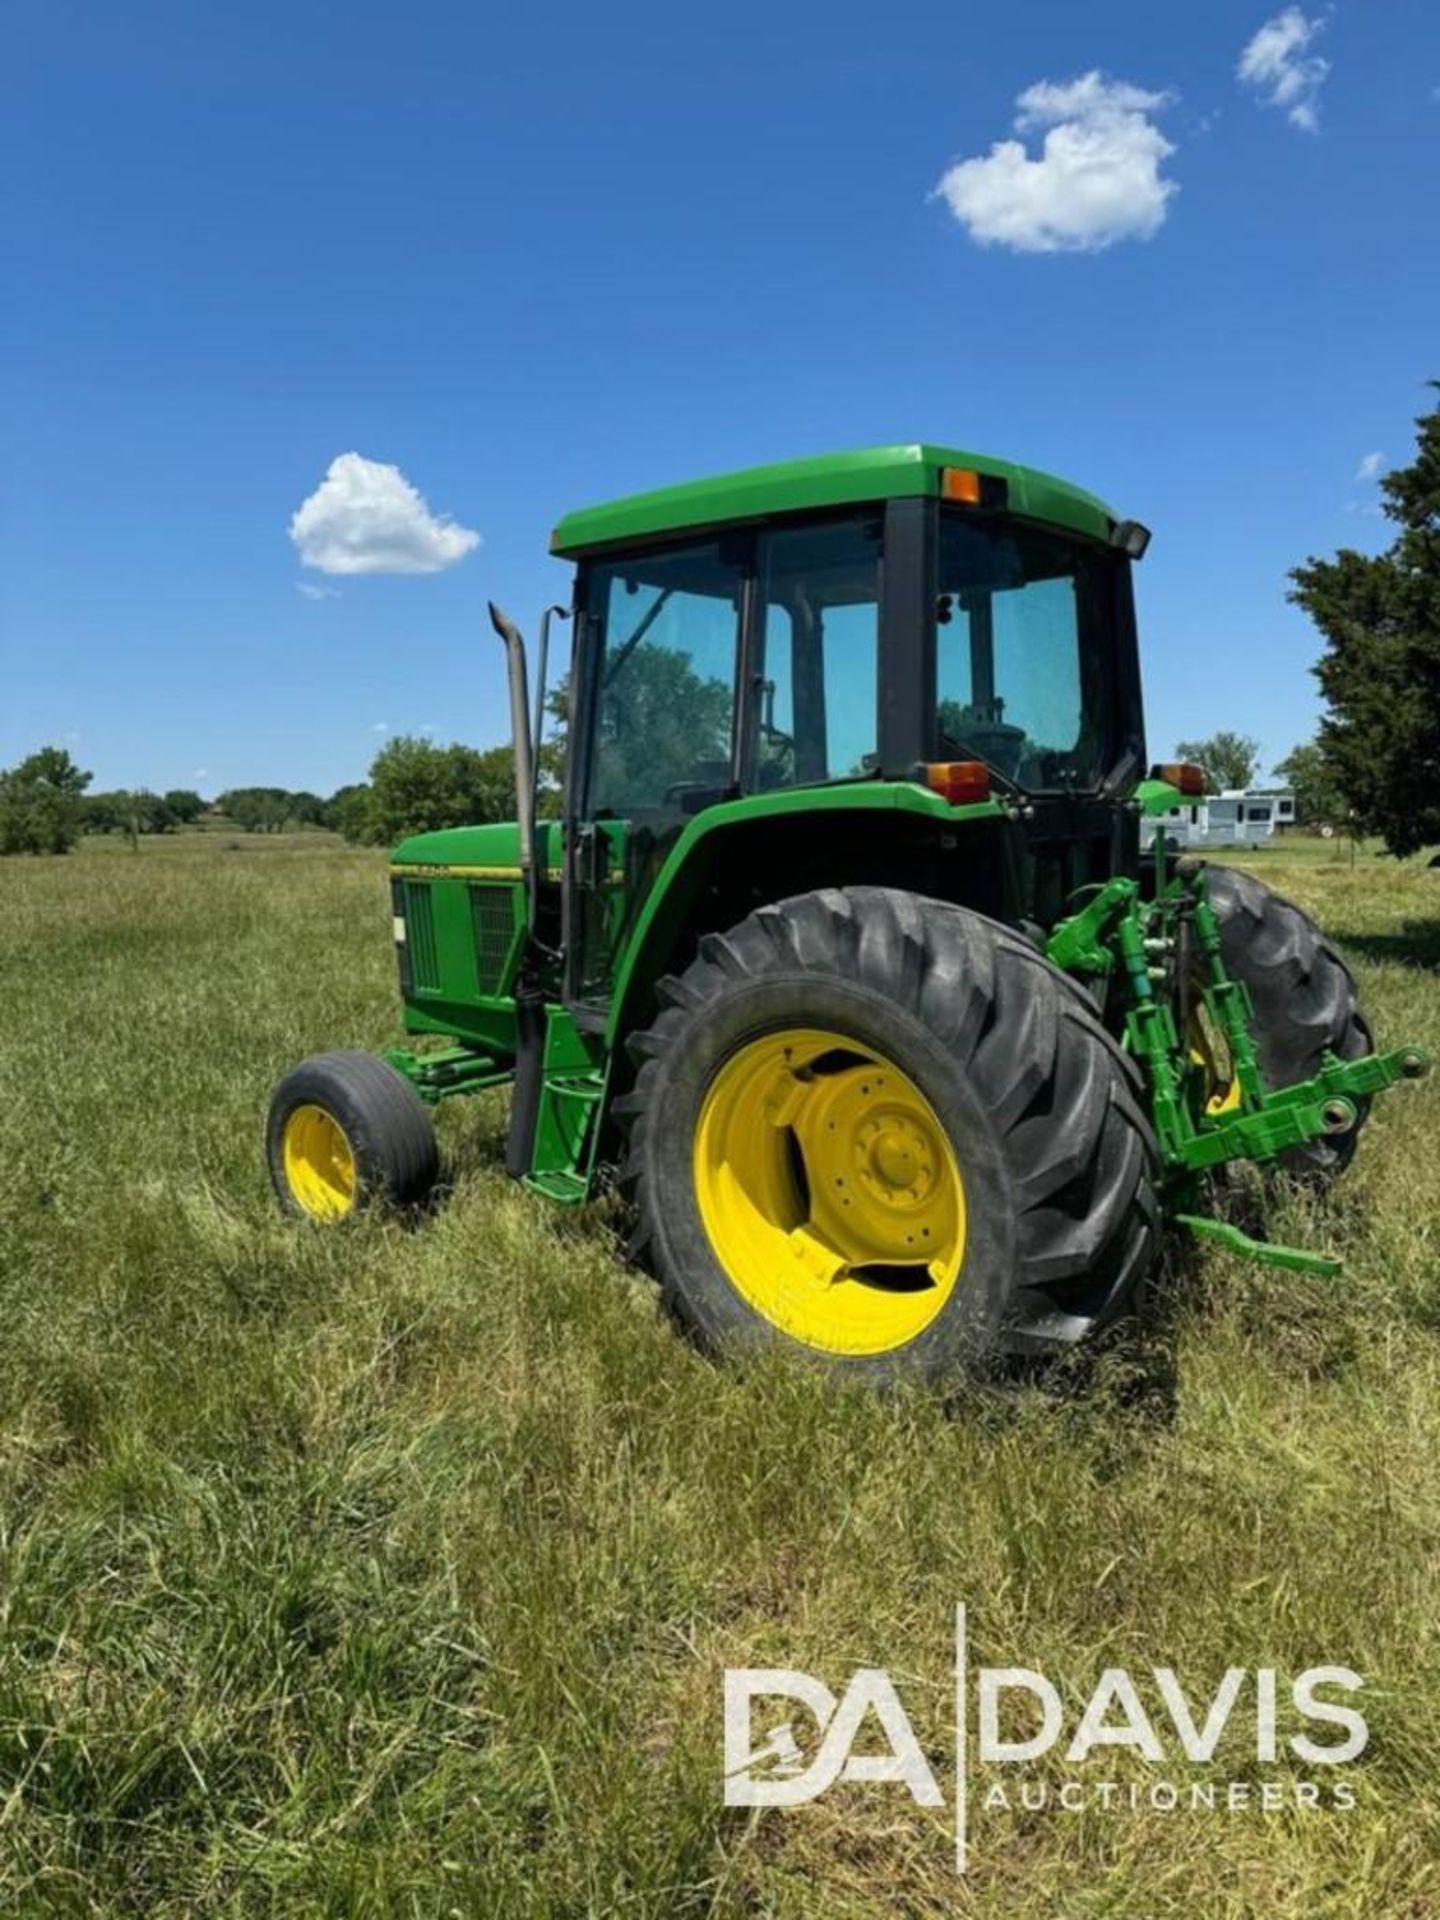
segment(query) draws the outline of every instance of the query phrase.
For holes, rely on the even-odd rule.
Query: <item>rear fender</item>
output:
[[[733,924],[760,904],[824,886],[904,883],[905,856],[934,858],[966,838],[992,843],[1001,835],[1008,845],[1013,831],[1008,808],[995,800],[954,807],[926,788],[909,782],[870,782],[756,795],[712,807],[690,821],[668,856],[617,960],[605,1037],[612,1050],[649,1014],[656,980],[686,964],[701,933]],[[960,859],[947,862],[959,877],[976,864]],[[986,884],[993,891],[996,865],[992,860]]]

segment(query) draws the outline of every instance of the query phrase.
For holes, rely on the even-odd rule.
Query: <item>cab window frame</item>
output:
[[[886,683],[886,589],[891,570],[887,563],[889,528],[885,502],[867,502],[809,513],[780,516],[756,525],[744,644],[745,711],[741,721],[741,790],[745,795],[786,793],[849,785],[885,778],[884,737],[884,690]],[[759,780],[763,736],[763,713],[767,680],[765,656],[767,629],[766,564],[770,539],[804,535],[848,526],[873,531],[875,542],[875,656],[872,701],[874,716],[874,768],[764,785]],[[822,652],[819,671],[825,675]]]
[[[1106,576],[1103,593],[1095,593],[1095,634],[1087,634],[1080,617],[1081,596],[1077,595],[1077,661],[1082,699],[1087,695],[1087,674],[1096,699],[1098,743],[1093,780],[1048,787],[1016,788],[1042,803],[1102,795],[1129,764],[1137,776],[1146,763],[1131,562],[1112,545],[1089,534],[1006,510],[996,511],[932,501],[935,531],[929,566],[928,645],[930,668],[920,760],[940,758],[938,674],[939,624],[936,617],[941,589],[940,550],[945,524],[978,524],[992,531],[1038,534],[1070,543],[1099,563]]]
[[[570,723],[571,763],[567,770],[563,815],[566,822],[594,821],[601,817],[590,805],[599,740],[600,708],[608,649],[594,637],[594,625],[601,617],[592,605],[597,577],[622,569],[627,559],[652,560],[707,546],[717,547],[725,564],[734,565],[738,598],[730,685],[729,756],[730,791],[739,792],[746,695],[746,634],[754,575],[754,537],[748,529],[698,527],[621,550],[596,552],[581,559],[577,570],[574,604],[577,610],[571,667],[572,693]],[[651,814],[670,810],[646,804],[636,810]],[[613,808],[606,809],[609,818],[629,817]],[[676,817],[684,817],[683,807],[674,807]]]

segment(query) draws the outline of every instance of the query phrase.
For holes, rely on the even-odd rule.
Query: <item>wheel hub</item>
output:
[[[915,1337],[944,1306],[963,1262],[965,1223],[963,1186],[954,1150],[926,1096],[891,1062],[841,1036],[816,1030],[787,1030],[744,1045],[718,1072],[703,1103],[695,1150],[696,1197],[712,1245],[731,1282],[756,1310],[796,1338],[831,1352],[884,1352]]]
[[[349,1140],[339,1122],[321,1106],[308,1103],[296,1107],[286,1119],[281,1144],[285,1176],[297,1204],[314,1219],[336,1220],[353,1210],[358,1182],[355,1156]]]
[[[881,1121],[871,1121],[860,1132],[857,1155],[866,1187],[885,1204],[894,1207],[914,1207],[921,1204],[933,1187],[933,1147],[921,1129],[900,1115],[892,1115]]]

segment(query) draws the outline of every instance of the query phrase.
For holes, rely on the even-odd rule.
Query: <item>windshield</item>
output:
[[[1106,663],[1112,643],[1116,557],[1097,544],[1022,525],[945,515],[940,528],[936,677],[939,759],[981,758],[1024,789],[1036,791],[1095,787],[1107,771]]]

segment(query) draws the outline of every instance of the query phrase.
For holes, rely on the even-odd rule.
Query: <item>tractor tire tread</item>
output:
[[[430,1113],[409,1081],[389,1062],[363,1050],[337,1050],[309,1058],[292,1070],[277,1086],[271,1100],[267,1128],[267,1159],[272,1181],[286,1211],[298,1212],[284,1179],[281,1138],[287,1116],[299,1105],[312,1102],[331,1112],[349,1138],[360,1176],[361,1204],[377,1199],[398,1210],[420,1206],[430,1193],[440,1172],[438,1148]]]
[[[636,1222],[627,1251],[655,1273],[668,1312],[705,1345],[705,1329],[688,1299],[685,1274],[670,1271],[660,1249],[650,1175],[656,1097],[670,1058],[686,1051],[719,1004],[746,984],[813,974],[858,984],[912,1016],[970,1078],[991,1116],[1000,1145],[1006,1202],[1015,1218],[1015,1269],[1003,1325],[994,1334],[997,1351],[1029,1355],[1069,1347],[1137,1310],[1160,1240],[1156,1143],[1140,1103],[1140,1077],[1085,995],[1025,938],[973,911],[899,890],[861,886],[812,892],[761,907],[727,931],[703,935],[694,960],[679,979],[661,983],[653,1023],[629,1041],[636,1081],[611,1109],[627,1139],[618,1183]]]
[[[1262,1070],[1270,1084],[1279,1088],[1314,1076],[1327,1049],[1346,1061],[1362,1057],[1373,1050],[1372,1032],[1359,1004],[1356,983],[1340,953],[1302,909],[1249,873],[1228,866],[1210,865],[1206,868],[1208,897],[1217,917],[1226,967],[1248,990],[1254,1011],[1254,1031]],[[1324,1184],[1340,1173],[1352,1158],[1370,1103],[1362,1101],[1360,1123],[1346,1135],[1326,1137],[1285,1153],[1278,1162],[1285,1171]]]

